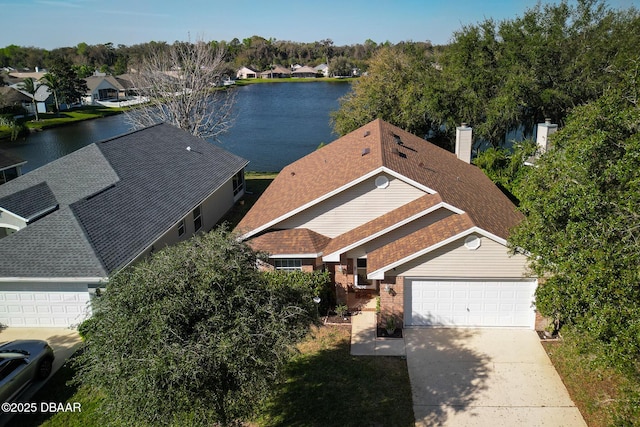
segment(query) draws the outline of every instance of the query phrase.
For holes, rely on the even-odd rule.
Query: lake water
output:
[[[288,164],[312,152],[322,143],[328,143],[337,138],[330,125],[330,112],[338,109],[338,99],[350,90],[350,84],[342,82],[287,83],[255,84],[234,88],[237,92],[234,112],[235,122],[231,130],[220,137],[220,142],[212,142],[250,161],[247,169],[253,171],[278,171]],[[0,148],[29,162],[23,167],[23,174],[94,142],[113,137],[130,131],[123,114],[100,119],[92,120],[35,133],[17,141],[0,143]]]

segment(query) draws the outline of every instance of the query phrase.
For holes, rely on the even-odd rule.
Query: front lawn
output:
[[[285,382],[274,388],[274,395],[267,403],[256,409],[256,418],[250,425],[263,426],[341,426],[349,425],[378,426],[414,426],[411,393],[406,361],[396,357],[355,357],[350,355],[350,329],[342,326],[324,326],[313,330],[305,342],[299,345],[299,354],[287,365]],[[78,402],[82,404],[82,413],[37,414],[33,416],[20,416],[13,419],[14,426],[87,427],[98,425],[96,409],[101,397],[98,391],[85,387],[76,388],[65,384],[73,375],[73,369],[66,364],[31,401],[36,402]]]
[[[49,127],[53,127],[91,119],[100,118],[122,113],[125,109],[121,108],[113,108],[97,106],[86,106],[63,111],[58,114],[54,113],[40,113],[38,121],[33,120],[26,122],[27,128],[41,130]]]
[[[638,419],[638,410],[630,399],[636,399],[640,390],[640,381],[632,375],[624,375],[615,370],[596,363],[595,347],[584,345],[580,336],[568,333],[563,341],[553,342],[543,342],[544,347],[567,389],[571,398],[579,409],[588,426],[593,427],[620,426],[640,426],[640,419]]]
[[[350,356],[350,329],[343,326],[325,326],[315,330],[305,342],[299,346],[300,354],[288,365],[286,382],[277,388],[274,397],[261,409],[257,424],[261,426],[346,426],[350,425],[373,426],[414,426],[414,420],[412,400],[406,360],[396,357]]]

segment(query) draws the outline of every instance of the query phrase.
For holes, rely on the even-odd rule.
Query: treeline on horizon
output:
[[[260,71],[265,70],[276,64],[287,66],[295,64],[315,66],[325,62],[331,66],[331,62],[343,64],[347,62],[350,66],[366,70],[368,61],[374,53],[382,48],[410,44],[419,46],[427,52],[434,49],[430,42],[401,42],[394,46],[391,42],[377,43],[369,39],[361,44],[336,46],[330,38],[308,43],[278,40],[255,35],[241,40],[235,38],[230,41],[207,41],[214,49],[221,48],[225,51],[226,73],[232,75],[242,66],[249,66]],[[163,41],[151,41],[129,46],[121,44],[108,43],[92,45],[82,42],[73,47],[62,47],[50,50],[41,48],[10,45],[0,49],[0,68],[11,67],[20,70],[24,69],[47,68],[52,64],[60,60],[74,65],[81,77],[87,77],[97,70],[116,75],[123,74],[137,67],[146,55],[170,48],[171,44]],[[188,43],[175,40],[174,44]]]

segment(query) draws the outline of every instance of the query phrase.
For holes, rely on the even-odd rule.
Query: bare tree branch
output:
[[[149,103],[143,108],[133,109],[127,113],[127,121],[137,129],[161,122],[170,123],[203,139],[214,138],[229,130],[233,122],[232,112],[235,101],[235,90],[229,89],[215,88],[220,81],[223,64],[224,52],[221,48],[215,50],[208,44],[202,41],[192,42],[177,42],[166,50],[158,50],[145,57],[138,72],[134,74],[133,82],[138,92]]]

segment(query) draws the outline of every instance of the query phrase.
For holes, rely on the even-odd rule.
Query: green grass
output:
[[[348,425],[409,427],[414,424],[411,393],[406,361],[396,357],[355,357],[350,355],[350,329],[340,326],[325,326],[315,329],[299,347],[300,352],[286,367],[286,379],[283,384],[274,386],[274,395],[263,405],[256,408],[256,416],[249,426],[343,426]],[[30,402],[81,402],[82,413],[70,413],[22,415],[13,418],[12,424],[27,427],[39,426],[54,427],[89,427],[101,425],[97,417],[98,407],[101,397],[99,392],[89,387],[78,387],[66,384],[74,376],[74,370],[69,363],[59,370]]]
[[[372,426],[414,426],[414,419],[411,393],[406,361],[396,357],[358,357],[350,355],[350,328],[324,326],[314,331],[308,339],[299,347],[301,352],[289,365],[286,372],[286,382],[275,389],[274,396],[260,409],[256,424],[260,426],[347,426],[351,425]]]
[[[237,203],[233,207],[221,220],[220,222],[226,222],[232,230],[246,214],[277,175],[277,172],[246,172],[245,174],[246,192],[244,197]]]
[[[58,114],[54,113],[45,113],[39,114],[39,121],[32,120],[27,122],[26,125],[31,129],[35,129],[40,130],[48,128],[77,122],[87,120],[105,117],[121,113],[125,110],[122,108],[114,108],[95,106],[86,106],[78,108],[64,111],[62,111]]]
[[[99,392],[89,387],[80,387],[69,384],[75,373],[71,358],[53,375],[42,389],[28,401],[38,403],[38,412],[31,414],[18,414],[12,418],[11,424],[26,427],[46,426],[51,427],[78,427],[99,425],[96,416],[96,410],[101,398]],[[81,406],[81,412],[54,413],[46,412],[40,412],[42,402],[69,403],[79,402]]]
[[[616,425],[620,425],[621,421],[616,416],[626,418],[628,423],[638,415],[624,415],[629,409],[623,404],[630,396],[629,391],[640,391],[638,380],[624,375],[613,369],[594,363],[596,358],[591,349],[580,344],[580,337],[568,333],[564,340],[557,342],[543,342],[544,347],[567,389],[572,399],[578,407],[588,426],[593,427],[602,427]],[[623,424],[626,425],[640,425],[640,420],[635,419],[635,424]]]

